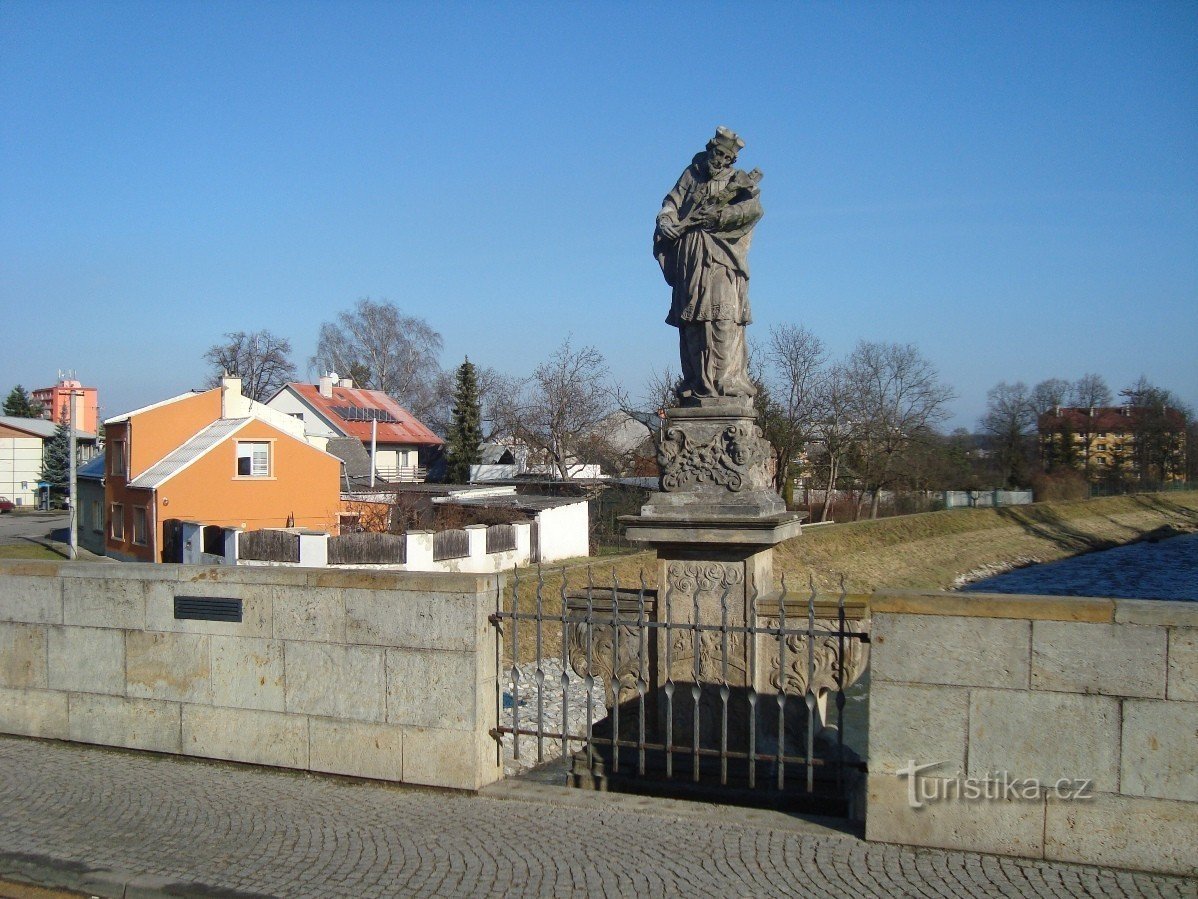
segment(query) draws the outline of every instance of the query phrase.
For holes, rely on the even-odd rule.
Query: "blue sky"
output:
[[[616,379],[636,395],[651,371],[677,362],[675,332],[663,323],[669,293],[650,254],[651,228],[663,194],[720,123],[747,140],[738,165],[763,169],[763,218],[752,248],[753,337],[784,321],[808,326],[840,357],[861,338],[916,344],[958,394],[948,426],[973,427],[995,382],[1102,374],[1116,391],[1142,374],[1198,408],[1198,7],[1193,2],[665,3],[77,2],[0,2],[0,388],[48,386],[61,368],[98,387],[105,417],[200,385],[206,373],[201,354],[227,331],[267,328],[291,341],[303,372],[320,324],[361,297],[388,298],[443,333],[443,366],[472,361],[525,375],[568,335],[605,353]]]

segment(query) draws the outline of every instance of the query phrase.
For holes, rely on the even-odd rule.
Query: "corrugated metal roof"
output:
[[[57,428],[57,424],[49,420],[20,417],[0,416],[0,424],[46,439],[53,436]],[[77,439],[93,441],[97,439],[97,434],[76,429],[75,434]]]
[[[197,394],[207,392],[206,390],[192,390],[187,393],[168,398],[139,408],[105,420],[104,424],[112,424],[125,422],[132,416],[154,409],[178,402],[196,396]]]
[[[331,397],[321,396],[318,386],[297,382],[286,385],[343,434],[367,442],[371,439],[372,421],[349,418],[337,411],[336,407],[368,413],[372,411],[386,413],[391,420],[377,422],[377,439],[378,443],[426,446],[440,445],[445,442],[388,395],[380,391],[334,386]]]
[[[155,489],[204,455],[228,437],[255,419],[248,418],[219,419],[209,425],[130,482],[128,487]]]
[[[105,466],[106,458],[106,454],[102,452],[77,469],[77,478],[100,480],[105,476],[106,471]]]

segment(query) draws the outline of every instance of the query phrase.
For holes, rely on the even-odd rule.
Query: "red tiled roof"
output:
[[[290,383],[289,387],[316,409],[346,435],[370,442],[372,427],[371,414],[383,414],[377,424],[377,442],[390,444],[440,445],[445,442],[389,396],[380,391],[333,386],[331,398],[321,395],[317,386],[303,383]],[[360,414],[354,410],[363,410]]]
[[[1140,413],[1146,411],[1133,407],[1094,407],[1092,417],[1088,407],[1061,407],[1041,414],[1038,419],[1038,429],[1043,432],[1057,430],[1067,422],[1074,432],[1118,432],[1129,431],[1134,428]],[[1178,410],[1170,408],[1165,410],[1165,416],[1170,425],[1178,431],[1185,428],[1185,419]]]

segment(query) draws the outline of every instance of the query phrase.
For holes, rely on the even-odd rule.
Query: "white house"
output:
[[[424,473],[420,466],[421,452],[443,444],[442,440],[392,398],[380,391],[355,388],[352,380],[330,373],[321,377],[316,385],[294,382],[286,385],[267,401],[267,406],[302,421],[307,435],[328,438],[350,437],[360,440],[371,456],[374,472],[386,481],[423,481]]]
[[[38,419],[4,416],[0,416],[0,495],[9,499],[18,507],[34,507],[37,503],[37,489],[43,462],[45,442],[54,435],[57,426],[54,422]],[[97,434],[76,430],[80,463],[90,460],[96,454]]]

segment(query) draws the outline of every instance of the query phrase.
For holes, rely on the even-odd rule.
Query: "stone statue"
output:
[[[756,392],[748,375],[745,328],[751,321],[748,287],[748,253],[754,226],[764,213],[759,200],[760,170],[747,173],[732,167],[744,142],[737,134],[720,125],[702,153],[697,154],[665,198],[656,222],[653,251],[672,290],[672,301],[667,323],[679,328],[682,377],[678,398],[686,405],[698,405],[702,399],[717,397],[738,398],[747,405]]]

